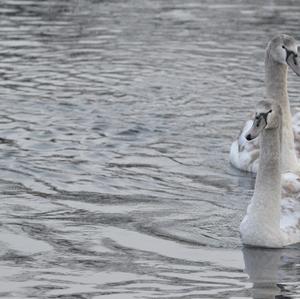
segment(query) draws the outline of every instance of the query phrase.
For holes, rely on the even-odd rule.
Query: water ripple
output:
[[[297,28],[300,6],[294,1],[269,1],[263,5],[260,1],[185,1],[67,1],[10,0],[1,3],[0,52],[0,150],[1,193],[0,244],[0,296],[7,298],[254,298],[299,298],[299,256],[297,247],[279,251],[245,249],[241,252],[238,227],[252,193],[254,178],[236,171],[228,165],[228,153],[231,142],[249,113],[263,93],[263,58],[266,41],[278,31],[291,33],[299,39]],[[290,76],[289,83],[291,106],[297,107],[298,78]]]

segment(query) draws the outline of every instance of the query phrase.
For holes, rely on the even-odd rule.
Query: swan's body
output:
[[[300,167],[298,163],[295,147],[291,113],[290,108],[287,90],[287,71],[288,65],[300,76],[300,67],[297,60],[297,45],[295,41],[292,37],[285,35],[281,35],[274,38],[270,41],[266,50],[265,63],[265,74],[266,96],[267,98],[271,98],[274,102],[280,105],[282,112],[282,130],[283,134],[282,139],[282,171],[284,172],[293,171],[291,172],[299,171]],[[230,160],[233,166],[239,169],[252,172],[257,172],[258,166],[259,150],[259,146],[258,142],[254,140],[249,143],[245,143],[244,134],[251,125],[251,121],[248,121],[237,140],[232,144],[230,154]]]
[[[281,151],[284,150],[283,136],[284,132],[283,123],[283,114],[280,105],[274,104],[264,101],[259,103],[258,111],[252,126],[245,137],[249,140],[255,139],[261,132],[260,147],[260,161],[257,174],[254,193],[250,205],[248,206],[247,213],[240,226],[242,242],[247,245],[263,247],[281,247],[295,243],[300,242],[300,203],[298,198],[281,198],[281,175],[282,155]]]

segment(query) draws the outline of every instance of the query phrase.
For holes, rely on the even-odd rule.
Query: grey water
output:
[[[238,227],[253,193],[254,177],[236,170],[229,165],[228,156],[230,145],[264,91],[263,74],[264,49],[269,38],[280,32],[289,33],[300,40],[299,21],[300,5],[299,1],[264,1],[130,0],[126,1],[74,0],[7,0],[0,3],[0,298],[7,298],[242,298],[300,298],[300,246],[279,250],[242,248]],[[294,111],[300,104],[300,79],[289,73],[290,100]]]

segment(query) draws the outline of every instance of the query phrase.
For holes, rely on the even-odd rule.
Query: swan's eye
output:
[[[282,47],[283,49],[287,49],[286,48],[283,44]]]

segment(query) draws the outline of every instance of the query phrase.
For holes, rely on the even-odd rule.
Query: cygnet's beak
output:
[[[287,60],[286,58],[287,63],[294,72],[299,76],[300,76],[300,61],[299,56],[292,52],[289,52],[288,55]]]

